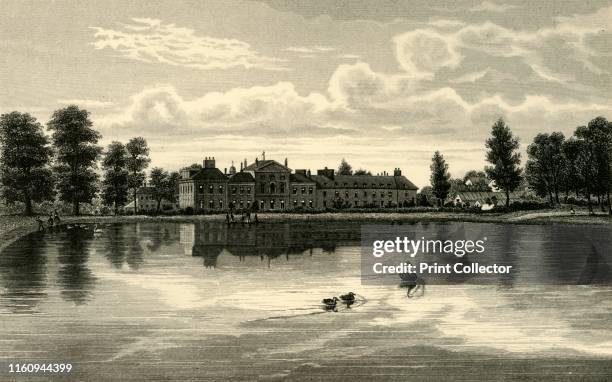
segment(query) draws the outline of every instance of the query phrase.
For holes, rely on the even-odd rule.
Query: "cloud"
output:
[[[452,40],[455,38],[451,35],[444,35],[435,30],[427,29],[419,29],[398,35],[394,38],[396,58],[403,70],[416,77],[427,77],[432,75],[442,67],[456,67],[462,58],[455,48],[456,44]]]
[[[308,47],[304,46],[292,46],[284,49],[286,51],[296,53],[308,53],[312,54],[317,53],[331,52],[337,50],[333,47],[321,46]]]
[[[107,101],[103,101],[84,99],[63,99],[58,101],[58,103],[66,105],[77,105],[81,107],[88,108],[100,108],[111,107],[115,103]]]
[[[498,4],[488,1],[484,1],[484,2],[469,9],[472,12],[489,12],[502,13],[512,9],[519,8],[517,5],[503,4]]]
[[[97,50],[110,49],[116,52],[121,56],[134,60],[150,63],[156,62],[170,65],[187,67],[205,70],[218,69],[228,69],[240,67],[247,69],[284,70],[281,59],[268,57],[259,54],[246,42],[234,39],[223,39],[205,36],[200,36],[192,29],[164,23],[160,19],[138,18],[132,18],[133,23],[124,25],[122,31],[97,27],[91,27],[95,32],[93,45]]]
[[[291,82],[281,81],[273,85],[235,88],[222,92],[208,92],[187,100],[173,86],[159,86],[146,89],[134,95],[121,113],[108,113],[100,119],[101,125],[113,131],[136,131],[160,135],[180,133],[188,137],[213,136],[227,134],[245,139],[253,137],[290,138],[342,136],[356,137],[381,136],[397,139],[433,137],[437,143],[481,140],[488,134],[492,123],[500,117],[504,116],[521,138],[528,141],[535,131],[561,130],[567,133],[597,115],[612,116],[612,108],[608,99],[595,97],[588,86],[575,81],[582,72],[593,73],[593,69],[581,64],[581,72],[569,73],[550,63],[546,52],[560,43],[576,55],[589,50],[596,52],[597,46],[589,46],[587,37],[606,20],[607,12],[600,12],[585,19],[560,19],[553,27],[532,31],[513,31],[490,22],[470,25],[454,24],[439,30],[430,25],[399,34],[392,39],[398,70],[391,73],[378,71],[365,62],[344,63],[338,66],[327,81],[327,89],[302,95]],[[293,47],[292,51],[303,55],[316,54],[315,47]],[[582,58],[606,73],[610,70],[602,66],[592,57],[587,55]]]

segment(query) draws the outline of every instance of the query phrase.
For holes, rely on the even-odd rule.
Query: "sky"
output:
[[[90,111],[94,127],[103,134],[102,145],[143,135],[151,147],[152,164],[172,171],[214,155],[221,170],[246,158],[250,163],[265,150],[267,159],[285,160],[292,169],[337,167],[343,157],[355,168],[364,168],[376,173],[398,168],[419,187],[429,184],[429,167],[434,150],[442,151],[453,176],[462,176],[467,170],[484,168],[485,141],[494,122],[502,116],[520,140],[523,151],[537,133],[560,131],[567,136],[596,116],[612,117],[612,1],[329,1],[102,1],[0,1],[4,14],[0,23],[0,114],[13,111],[28,112],[45,125],[54,111],[72,103]]]

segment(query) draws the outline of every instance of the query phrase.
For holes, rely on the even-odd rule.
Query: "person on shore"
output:
[[[53,213],[53,216],[55,225],[59,225],[60,223],[60,219],[59,214],[56,208]]]
[[[247,210],[246,213],[246,220],[249,225],[251,222],[251,214],[250,210]]]
[[[226,212],[225,220],[228,225],[230,224],[230,217],[229,212]]]
[[[49,228],[53,228],[54,224],[54,219],[52,214],[51,213],[47,221]]]
[[[44,229],[45,229],[43,220],[38,216],[36,217],[36,221],[38,224],[38,231],[44,231]]]

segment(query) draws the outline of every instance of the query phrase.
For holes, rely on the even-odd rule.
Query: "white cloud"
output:
[[[164,23],[159,19],[137,18],[132,18],[133,24],[123,25],[123,31],[96,27],[91,27],[95,32],[95,41],[92,45],[98,50],[108,48],[118,53],[120,56],[143,62],[156,62],[171,65],[188,67],[205,70],[216,69],[226,69],[240,67],[247,69],[281,70],[286,69],[281,65],[282,60],[261,55],[257,52],[246,42],[234,39],[223,39],[205,36],[200,36],[192,29]]]
[[[58,101],[58,103],[66,105],[77,105],[81,107],[90,108],[102,108],[114,106],[114,102],[103,101],[84,99],[63,99]]]
[[[484,2],[469,9],[472,12],[491,12],[502,13],[512,9],[519,8],[517,5],[503,4],[498,4],[488,1],[484,1]]]
[[[461,56],[455,48],[456,44],[452,35],[447,34],[443,34],[437,31],[429,29],[419,29],[398,35],[394,38],[396,58],[402,68],[408,73],[416,77],[427,77],[431,76],[438,70],[443,67],[456,67],[461,60]]]

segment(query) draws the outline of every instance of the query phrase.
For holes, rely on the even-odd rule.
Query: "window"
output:
[[[266,184],[262,183],[260,185],[260,191],[262,194],[265,193],[265,185]]]
[[[219,208],[222,209],[223,209],[223,201],[221,200],[219,200]]]
[[[283,211],[285,208],[285,204],[284,200],[281,200],[280,203],[280,207]]]
[[[367,191],[364,191],[363,194],[364,198],[367,198]]]
[[[293,202],[294,207],[298,207],[297,206],[298,201],[294,199]]]
[[[275,178],[274,174],[270,174],[269,177],[270,180],[274,180]]]
[[[349,190],[345,191],[345,197],[348,198],[349,196],[349,191],[347,191]]]
[[[339,192],[337,189],[335,192],[335,196],[338,197],[339,197]]]
[[[357,207],[358,206],[358,202],[356,199],[354,202],[354,206]]]
[[[240,194],[243,194],[244,192],[244,186],[240,186],[239,191]]]
[[[270,209],[274,209],[275,203],[276,202],[272,199],[272,201],[271,199],[269,203],[270,205]]]
[[[311,187],[313,186],[309,187],[308,193],[311,194],[313,194],[313,187]]]
[[[218,187],[218,191],[221,195],[222,194],[224,189],[223,190],[223,185],[219,185]]]
[[[358,194],[355,190],[354,194],[354,198],[358,198]]]
[[[302,207],[305,207],[306,206],[306,202],[307,201],[303,200],[301,202]]]
[[[213,200],[209,200],[209,208],[212,209],[214,208],[214,204]]]
[[[233,186],[232,189],[232,195],[235,195],[236,194],[238,190],[236,186]]]
[[[305,194],[306,192],[306,188],[307,187],[303,186],[301,188],[301,194]]]
[[[270,183],[270,193],[276,193],[276,187],[275,183]]]
[[[260,207],[259,206],[260,210],[263,210],[265,206],[264,202],[262,199],[259,203]]]
[[[211,195],[214,191],[214,189],[213,185],[209,185],[209,192]]]
[[[283,193],[284,195],[285,191],[285,183],[280,183],[280,193]]]
[[[240,208],[243,209],[244,207],[244,201],[242,200],[240,200]]]
[[[280,177],[280,180],[285,180],[285,175],[280,175],[279,179]]]
[[[251,191],[251,187],[247,187],[247,193],[249,193],[250,195]]]
[[[326,197],[327,195],[327,191],[323,191],[323,197]]]
[[[203,185],[199,185],[199,193],[203,193],[204,189],[204,186]]]
[[[388,197],[391,198],[392,196],[392,191],[389,191],[388,193]]]
[[[293,194],[297,194],[297,187],[294,186],[292,190],[292,192]]]
[[[313,201],[311,200],[310,199],[308,203],[310,208],[314,207],[313,206]]]

